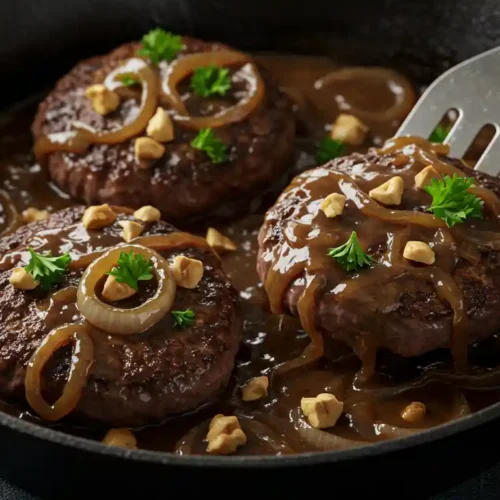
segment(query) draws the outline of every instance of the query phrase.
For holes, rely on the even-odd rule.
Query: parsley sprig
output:
[[[177,310],[170,311],[174,321],[173,326],[182,328],[190,326],[194,322],[195,314],[191,309],[187,309],[183,311]]]
[[[200,67],[195,70],[191,79],[190,85],[194,92],[201,97],[208,97],[212,95],[217,95],[222,96],[226,94],[231,87],[231,80],[229,74],[229,69],[225,68],[220,68],[213,64],[206,67]]]
[[[191,145],[194,148],[205,152],[214,164],[221,163],[228,159],[227,148],[221,141],[217,139],[211,128],[206,128],[200,130],[197,136],[192,140]]]
[[[430,184],[425,189],[433,198],[432,203],[428,210],[437,217],[445,221],[449,228],[459,223],[463,223],[469,217],[482,219],[483,201],[474,194],[467,192],[474,182],[473,178],[458,177],[455,173],[452,178],[446,175],[443,179],[432,179]]]
[[[345,145],[340,141],[333,139],[330,137],[326,137],[320,142],[318,150],[316,154],[316,160],[318,164],[322,164],[326,163],[331,160],[340,156],[344,153],[345,149]]]
[[[114,277],[118,283],[124,283],[128,285],[136,291],[138,290],[138,281],[151,280],[153,277],[152,273],[153,267],[151,260],[146,260],[143,255],[134,253],[133,250],[129,252],[121,252],[118,261],[118,265],[111,270],[108,274]]]
[[[71,262],[71,258],[69,253],[56,257],[52,257],[51,252],[44,255],[37,253],[30,246],[29,250],[31,257],[29,263],[25,266],[25,271],[29,273],[35,280],[39,281],[42,290],[48,290],[55,284],[59,283],[62,279],[65,273],[67,268]]]
[[[429,141],[435,143],[443,143],[447,136],[451,128],[438,125],[433,131],[430,137],[429,136]]]
[[[139,85],[141,82],[130,74],[124,74],[120,76],[119,75],[118,79],[124,86],[128,87],[136,85]]]
[[[368,254],[364,253],[360,245],[357,237],[357,233],[353,231],[348,241],[344,244],[336,248],[330,248],[327,255],[333,258],[343,267],[345,271],[350,272],[357,271],[364,267],[368,267],[372,264],[372,259]]]
[[[181,36],[175,35],[160,28],[155,28],[142,37],[142,46],[138,53],[143,56],[148,57],[154,64],[158,64],[162,60],[172,61],[183,48]]]

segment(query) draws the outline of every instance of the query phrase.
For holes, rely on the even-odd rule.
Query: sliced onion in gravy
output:
[[[119,335],[130,335],[142,332],[158,322],[171,308],[175,297],[176,285],[171,273],[169,264],[163,257],[153,250],[139,245],[120,245],[108,251],[91,263],[82,276],[77,293],[77,304],[81,313],[89,323],[107,332]],[[126,309],[112,306],[101,301],[96,295],[96,286],[100,279],[116,265],[121,252],[130,252],[130,250],[153,262],[153,272],[158,283],[157,289],[154,295],[144,303],[134,308]]]
[[[77,405],[86,382],[89,369],[94,359],[94,349],[92,339],[88,334],[84,325],[68,324],[54,329],[46,336],[29,360],[25,378],[25,385],[26,397],[31,407],[45,420],[54,421],[58,420],[70,413]],[[52,355],[60,348],[69,343],[74,344],[68,378],[60,398],[52,405],[46,402],[42,394],[42,370]]]
[[[34,154],[38,163],[43,164],[48,155],[60,151],[65,152],[82,154],[86,152],[91,142],[87,139],[81,131],[69,131],[67,132],[55,133],[41,136],[37,139],[34,145]]]
[[[176,112],[172,117],[180,124],[191,129],[215,128],[243,120],[257,107],[264,97],[264,85],[258,70],[254,64],[250,62],[249,56],[240,52],[225,50],[220,51],[206,52],[187,55],[176,60],[167,66],[163,66],[161,72],[163,96]],[[246,64],[238,74],[246,81],[248,88],[247,95],[235,105],[211,116],[190,116],[177,90],[178,83],[194,72],[197,67],[213,65],[220,67],[233,65]]]
[[[159,90],[158,77],[152,68],[143,60],[139,58],[132,58],[125,63],[114,70],[106,78],[105,85],[111,90],[123,84],[117,82],[117,76],[133,73],[140,81],[142,86],[141,105],[137,115],[130,123],[123,125],[120,129],[116,130],[103,132],[94,130],[92,127],[80,122],[74,122],[73,125],[81,135],[83,139],[93,144],[114,144],[121,143],[141,133],[146,127],[149,121],[154,114],[157,108]]]

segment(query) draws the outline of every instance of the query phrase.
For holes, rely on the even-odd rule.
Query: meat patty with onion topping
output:
[[[321,355],[333,340],[343,341],[355,350],[363,360],[368,371],[373,370],[377,348],[384,348],[404,357],[417,356],[439,348],[450,348],[457,366],[464,369],[467,362],[467,346],[496,332],[500,327],[500,266],[499,181],[446,156],[448,147],[416,138],[400,138],[388,142],[383,148],[339,158],[296,177],[267,214],[259,235],[258,271],[276,313],[287,311],[300,316],[315,345],[308,350],[310,358]]]
[[[222,270],[219,258],[202,239],[177,230],[163,220],[145,222],[133,216],[133,211],[111,207],[117,219],[110,218],[106,227],[89,229],[82,222],[84,207],[79,206],[55,212],[45,221],[31,223],[0,239],[1,264],[0,283],[0,391],[3,395],[20,399],[26,397],[43,417],[54,421],[67,412],[79,421],[90,419],[112,425],[140,426],[161,421],[170,415],[193,410],[214,398],[224,387],[230,376],[241,335],[241,321],[237,294]],[[153,255],[150,266],[139,271],[138,291],[130,297],[115,301],[105,300],[103,288],[110,276],[104,273],[121,266],[118,256],[122,251],[130,256],[129,249],[133,250],[132,256],[138,258],[136,254]],[[31,262],[29,247],[38,255],[47,257],[49,250],[54,258],[68,252],[71,261],[59,275],[49,275],[49,280],[31,270],[28,276],[38,281],[32,287],[14,280],[13,271]],[[196,279],[189,284],[174,284],[175,273],[168,270],[180,255],[198,262]],[[66,408],[55,411],[53,405],[65,389],[70,365],[78,372],[78,363],[87,363],[82,372],[83,382],[74,379],[68,399],[74,398],[74,410],[66,401]],[[124,220],[142,225],[142,233],[129,243],[124,241]],[[72,344],[56,349],[57,343],[64,344],[65,325],[70,325],[69,338],[76,332]],[[114,256],[111,263],[102,262],[112,252]],[[97,299],[84,305],[82,298]],[[94,325],[109,326],[109,332]],[[80,341],[78,349],[74,350],[73,343]],[[134,308],[133,316],[126,314]]]
[[[106,203],[136,207],[152,205],[160,209],[166,219],[174,222],[219,207],[222,203],[236,200],[266,187],[283,172],[292,154],[295,123],[290,101],[277,87],[266,72],[256,66],[250,57],[220,44],[179,36],[179,51],[161,56],[167,58],[158,62],[145,55],[141,58],[153,73],[153,82],[145,83],[133,71],[141,61],[138,57],[141,47],[139,43],[126,44],[105,55],[82,61],[57,83],[56,87],[40,105],[32,127],[39,159],[47,164],[52,180],[72,196],[89,204]],[[104,83],[112,90],[111,111],[104,115],[94,106],[88,90],[91,86]],[[143,97],[142,91],[150,101],[138,130],[108,141],[103,134],[122,130],[139,118]],[[146,124],[159,107],[164,122],[166,110],[171,132],[156,134]],[[90,129],[99,138],[74,149],[70,134],[78,129],[86,140]],[[158,143],[153,152],[147,143],[145,150],[137,154],[136,139],[150,136]],[[110,74],[128,65],[132,70],[114,78]],[[50,146],[44,145],[47,135],[55,140]],[[71,138],[63,139],[68,131]]]

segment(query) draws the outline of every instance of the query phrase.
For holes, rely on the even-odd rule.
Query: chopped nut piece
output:
[[[165,110],[160,107],[158,107],[156,112],[154,116],[149,120],[146,131],[147,135],[156,141],[161,142],[168,142],[173,140],[174,136],[174,131],[172,121],[169,114]]]
[[[331,131],[331,138],[342,142],[354,145],[361,145],[364,141],[369,128],[360,120],[356,117],[349,114],[340,114],[333,125]]]
[[[178,286],[189,289],[192,289],[196,287],[202,278],[204,270],[202,262],[198,260],[189,258],[182,255],[176,256],[171,267],[174,279]]]
[[[235,243],[227,237],[222,234],[214,228],[209,227],[207,232],[206,239],[207,243],[215,250],[219,252],[228,251],[234,251],[238,248]]]
[[[86,209],[82,218],[83,225],[88,229],[100,229],[107,226],[111,225],[116,219],[116,214],[108,204],[104,204],[99,206],[91,206]]]
[[[117,282],[115,276],[108,275],[102,291],[102,295],[104,299],[110,302],[114,302],[126,299],[134,295],[136,291],[126,283],[121,283]]]
[[[24,222],[28,223],[38,221],[46,220],[49,216],[49,212],[46,210],[40,210],[34,207],[30,207],[22,212],[22,217]]]
[[[93,108],[98,114],[105,115],[117,109],[120,103],[120,99],[118,94],[109,90],[104,84],[95,84],[87,88],[85,93],[88,98],[91,99]]]
[[[435,254],[428,244],[421,241],[408,241],[405,246],[403,254],[403,257],[409,260],[422,263],[424,264],[431,265],[435,262]]]
[[[229,454],[235,452],[238,446],[244,445],[247,441],[246,436],[242,430],[237,417],[233,416],[225,416],[221,414],[217,414],[212,420],[209,426],[209,431],[206,437],[208,443],[207,452],[214,454]]]
[[[323,199],[320,205],[320,208],[325,214],[328,218],[333,218],[337,216],[342,214],[345,205],[346,199],[344,195],[336,193],[332,193]]]
[[[432,179],[438,179],[441,177],[439,172],[431,165],[427,166],[414,177],[416,186],[420,189],[424,189],[430,183]]]
[[[316,428],[324,428],[333,427],[336,423],[341,415],[343,410],[343,403],[337,400],[337,399],[334,395],[327,393],[323,393],[314,398],[302,398],[301,403],[301,409],[311,425]]]
[[[15,288],[23,290],[32,290],[39,286],[40,282],[36,280],[22,267],[15,267],[12,272],[9,281]]]
[[[262,398],[268,395],[269,380],[267,376],[262,376],[251,379],[242,389],[242,401],[254,401]]]
[[[138,161],[145,160],[153,160],[161,158],[165,152],[165,146],[151,138],[147,137],[140,137],[135,140],[134,147],[135,154]],[[140,164],[144,168],[149,168],[149,164]]]
[[[137,222],[131,221],[121,221],[117,223],[123,228],[123,239],[127,242],[129,242],[141,234],[143,230],[143,226]]]
[[[130,430],[119,428],[114,429],[110,429],[103,439],[103,443],[108,445],[113,446],[123,447],[131,449],[137,449],[137,441],[135,437]]]
[[[133,217],[144,222],[154,222],[160,220],[161,216],[160,211],[156,208],[152,206],[143,206],[134,212]]]
[[[426,407],[424,403],[418,402],[413,402],[404,408],[401,414],[402,419],[409,423],[413,423],[417,422],[421,420],[425,417],[426,413]]]
[[[404,189],[404,182],[402,178],[398,176],[395,176],[376,188],[369,191],[369,196],[375,200],[385,205],[400,205]]]

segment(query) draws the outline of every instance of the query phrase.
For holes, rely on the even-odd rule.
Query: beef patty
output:
[[[363,358],[371,348],[384,347],[404,357],[416,356],[440,348],[452,347],[452,352],[464,351],[466,345],[492,335],[500,326],[500,267],[498,233],[500,180],[470,169],[460,162],[437,154],[444,148],[421,140],[415,145],[397,141],[381,150],[372,149],[366,154],[355,154],[335,160],[299,175],[284,192],[267,214],[259,235],[258,273],[264,283],[275,312],[287,311],[298,316],[298,306],[307,284],[311,293],[309,302],[314,326],[323,336],[326,346],[334,339],[347,343]],[[432,223],[443,224],[426,211],[433,199],[427,192],[415,186],[415,175],[430,163],[441,173],[471,176],[485,201],[483,220],[470,219],[453,227],[429,228],[413,223],[405,216],[398,224],[366,213],[366,207],[383,208],[366,194],[397,174],[404,180],[404,190],[401,205],[384,209],[384,216],[413,215],[426,213],[425,220]],[[355,229],[361,246],[374,260],[372,266],[353,273],[346,273],[338,262],[327,255],[329,249],[345,243]],[[411,240],[429,243],[436,255],[436,263],[429,267],[404,259],[402,255],[406,243]],[[329,219],[320,209],[320,202],[332,192],[343,193],[347,199],[343,214]]]
[[[204,276],[195,289],[177,288],[172,310],[192,309],[196,315],[191,327],[174,328],[171,314],[167,314],[145,332],[131,336],[111,335],[89,325],[89,332],[94,344],[94,358],[82,396],[73,414],[78,419],[93,419],[112,425],[140,426],[160,421],[171,414],[189,411],[211,400],[224,387],[230,376],[239,344],[242,325],[237,295],[221,268],[219,258],[210,249],[188,248],[156,250],[170,262],[177,255],[181,254],[203,261]],[[11,271],[7,269],[0,272],[0,393],[24,399],[24,381],[28,360],[42,340],[53,328],[68,323],[79,323],[84,319],[77,308],[75,293],[53,299],[41,290],[24,291],[14,288],[9,282]],[[121,213],[114,224],[103,229],[87,231],[81,223],[84,207],[75,207],[55,212],[47,221],[32,223],[0,239],[0,251],[4,269],[8,261],[27,258],[24,251],[30,245],[40,252],[51,250],[55,256],[69,251],[73,258],[122,243],[120,220],[132,219],[131,215]],[[43,390],[48,401],[57,399],[67,376],[71,349],[63,348],[53,355],[43,372]],[[172,225],[160,221],[146,224],[143,235],[161,235],[178,231]],[[78,285],[83,270],[69,271],[60,285],[51,292]],[[140,282],[139,298],[152,293],[150,282]]]
[[[92,145],[85,154],[56,152],[48,157],[48,168],[53,181],[72,196],[89,204],[106,203],[135,207],[152,205],[160,209],[167,220],[178,221],[187,216],[203,213],[229,200],[234,200],[265,187],[284,170],[292,153],[295,124],[290,101],[271,80],[262,68],[261,73],[265,86],[264,100],[245,120],[213,129],[215,134],[227,147],[229,159],[223,163],[213,164],[205,152],[191,148],[190,143],[198,132],[183,127],[174,122],[175,140],[165,144],[167,152],[150,167],[141,169],[134,155],[134,138],[117,145]],[[118,48],[107,55],[89,59],[79,63],[57,83],[56,87],[40,105],[32,127],[33,137],[72,130],[73,121],[83,122],[98,131],[117,129],[138,111],[139,99],[132,97],[122,102],[117,110],[103,117],[94,111],[90,101],[85,95],[85,89],[92,84],[103,80],[108,73],[130,57],[136,56],[139,44],[129,43]],[[191,91],[188,80],[180,83],[179,91],[191,115],[211,115],[224,110],[238,102],[247,85],[238,77],[239,67],[231,68],[232,88],[224,97],[200,98]],[[223,45],[183,37],[185,48],[179,55],[228,49]]]

